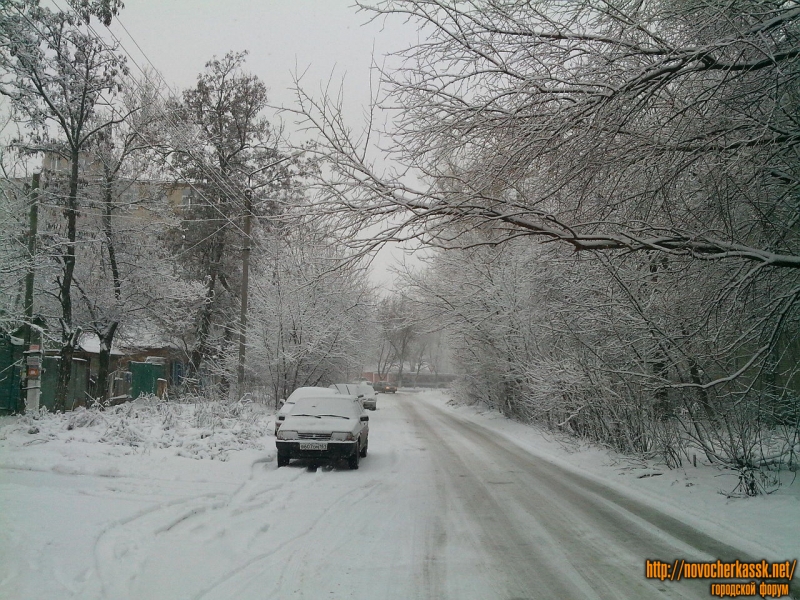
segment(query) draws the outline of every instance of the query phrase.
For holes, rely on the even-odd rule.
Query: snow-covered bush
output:
[[[178,455],[198,459],[204,458],[226,460],[229,452],[244,449],[263,449],[267,443],[265,438],[272,420],[272,414],[263,405],[246,402],[225,403],[198,397],[188,397],[175,401],[166,401],[153,396],[146,396],[130,402],[106,408],[96,407],[78,409],[67,413],[51,413],[44,411],[35,415],[17,418],[0,433],[1,438],[15,431],[25,432],[34,427],[39,430],[39,438],[50,439],[66,438],[82,441],[129,447],[142,451],[155,448],[174,448]]]
[[[772,304],[772,291],[781,283],[765,276],[740,293],[717,298],[713,283],[737,274],[719,265],[707,266],[678,256],[656,261],[637,256],[619,257],[611,261],[601,257],[577,256],[515,240],[501,247],[481,246],[487,238],[473,234],[474,248],[442,252],[429,261],[429,271],[411,278],[409,286],[431,323],[448,331],[462,379],[454,388],[455,396],[468,403],[483,403],[510,417],[605,445],[620,452],[658,459],[672,468],[697,459],[745,472],[748,482],[754,470],[795,469],[800,451],[800,401],[798,397],[798,311],[793,305]]]

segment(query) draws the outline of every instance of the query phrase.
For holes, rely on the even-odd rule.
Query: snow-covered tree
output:
[[[37,267],[28,252],[28,208],[30,204],[30,184],[25,179],[10,176],[14,165],[5,165],[6,154],[2,153],[0,159],[5,176],[0,181],[0,229],[4,232],[0,239],[0,331],[14,331],[24,319],[24,281],[29,269]]]
[[[171,106],[171,148],[170,165],[192,187],[183,210],[184,224],[174,237],[174,247],[189,274],[206,286],[205,300],[198,308],[190,363],[195,374],[209,357],[228,350],[239,331],[236,315],[240,304],[241,248],[251,242],[245,241],[244,220],[248,211],[258,219],[273,217],[292,190],[300,162],[279,149],[280,136],[263,114],[267,104],[267,87],[258,77],[243,70],[246,53],[231,53],[209,61],[193,87],[184,91],[182,99]],[[252,205],[248,204],[245,192],[255,190]]]
[[[784,324],[784,339],[769,346],[777,325],[769,312],[782,305],[779,294],[762,282],[721,298],[717,291],[733,273],[681,258],[662,260],[659,254],[622,257],[612,261],[603,255],[571,255],[553,247],[543,247],[516,240],[497,247],[483,244],[476,234],[468,235],[475,248],[442,252],[431,259],[428,269],[413,279],[414,297],[428,320],[447,330],[461,376],[460,395],[471,401],[487,402],[510,416],[605,443],[623,451],[656,455],[675,465],[687,457],[690,448],[711,460],[746,470],[789,460],[797,453],[798,407],[795,389],[797,378],[796,351],[797,319]],[[759,348],[780,348],[780,352],[757,368],[752,365]]]
[[[162,128],[164,109],[152,77],[146,74],[141,80],[131,80],[123,86],[118,103],[99,112],[97,119],[102,122],[115,121],[115,125],[105,128],[92,138],[86,149],[87,170],[84,174],[82,228],[88,240],[78,251],[83,266],[80,291],[84,304],[84,329],[98,335],[100,346],[96,391],[97,398],[102,401],[107,397],[111,350],[117,330],[144,318],[158,320],[165,311],[160,306],[164,288],[179,285],[175,269],[170,268],[171,257],[166,253],[163,242],[165,230],[177,221],[167,198],[168,182],[151,179],[159,170],[152,167],[158,156],[153,149],[154,131]],[[185,307],[197,300],[188,293]],[[153,276],[157,274],[159,279],[154,285]]]
[[[339,97],[315,97],[298,88],[298,117],[319,135],[318,153],[329,167],[316,183],[318,206],[345,242],[365,250],[383,241],[412,240],[457,253],[438,257],[433,296],[461,320],[459,358],[468,375],[481,381],[478,394],[522,417],[553,415],[555,422],[586,432],[582,419],[601,406],[591,424],[592,435],[632,449],[647,447],[642,427],[691,412],[684,430],[709,456],[723,453],[732,464],[765,464],[769,451],[758,459],[746,423],[754,418],[764,423],[796,418],[800,385],[796,370],[800,290],[800,231],[796,201],[800,171],[797,154],[800,10],[794,3],[742,1],[731,4],[656,1],[645,3],[607,2],[390,0],[360,7],[375,18],[404,18],[419,25],[420,42],[399,53],[382,72],[382,97],[375,110],[388,110],[388,131],[366,136],[344,124]],[[353,234],[368,227],[380,228],[377,237],[363,241]],[[537,242],[548,242],[574,254],[539,248]],[[793,456],[797,446],[790,443],[774,455]],[[375,159],[378,143],[394,162]],[[588,401],[591,390],[601,390],[603,400]]]
[[[386,342],[390,350],[390,366],[397,367],[397,386],[403,385],[403,374],[407,365],[414,369],[419,352],[420,332],[419,327],[419,314],[415,313],[413,305],[403,295],[395,295],[382,300],[378,306],[377,316],[380,335]]]
[[[63,206],[65,229],[57,259],[62,269],[58,279],[58,299],[61,311],[61,359],[56,396],[56,408],[63,408],[71,371],[72,357],[80,333],[73,316],[73,290],[78,232],[80,162],[91,140],[120,119],[99,120],[98,108],[111,102],[126,71],[124,59],[104,41],[98,39],[87,28],[91,15],[99,12],[104,20],[108,21],[118,8],[118,2],[81,2],[78,11],[54,12],[33,0],[11,0],[0,7],[0,92],[9,98],[15,120],[25,125],[26,134],[15,142],[17,149],[29,152],[44,152],[66,159],[68,166],[63,193],[58,200]]]
[[[752,267],[800,269],[794,198],[799,180],[796,155],[800,10],[793,3],[742,1],[734,4],[654,2],[644,4],[499,0],[457,3],[441,0],[390,0],[361,8],[376,17],[404,18],[420,26],[420,42],[399,54],[400,68],[383,71],[384,109],[392,111],[392,156],[401,167],[380,172],[366,149],[376,136],[356,136],[342,119],[338,98],[314,98],[298,89],[299,116],[320,134],[319,153],[327,159],[333,174],[318,181],[322,202],[346,224],[362,228],[367,224],[384,223],[382,240],[412,237],[443,247],[459,246],[459,232],[483,224],[497,227],[496,242],[527,235],[533,240],[564,242],[577,250],[655,251],[706,260],[750,261]]]
[[[350,260],[326,236],[298,226],[284,235],[269,235],[262,239],[263,250],[255,261],[252,283],[252,304],[250,324],[249,378],[268,388],[274,399],[284,398],[296,388],[302,386],[326,385],[358,377],[365,362],[372,360],[370,338],[373,325],[374,295],[363,268]]]

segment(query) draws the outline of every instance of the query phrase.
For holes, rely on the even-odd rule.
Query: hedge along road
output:
[[[414,394],[379,395],[377,412],[371,412],[369,455],[355,472],[343,465],[314,468],[295,460],[289,467],[276,468],[273,454],[254,460],[248,476],[239,481],[211,481],[149,505],[105,527],[94,545],[94,570],[79,596],[85,598],[305,598],[471,599],[574,598],[709,598],[710,580],[663,581],[645,578],[645,559],[750,560],[747,555],[591,479],[542,460],[471,421],[463,420]]]

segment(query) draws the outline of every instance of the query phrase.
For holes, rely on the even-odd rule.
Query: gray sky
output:
[[[414,43],[417,38],[416,29],[400,20],[368,22],[368,14],[357,11],[350,0],[126,0],[124,10],[111,28],[135,62],[144,67],[148,59],[162,74],[174,91],[191,86],[207,61],[230,51],[248,50],[247,70],[259,76],[270,89],[270,102],[278,107],[293,103],[292,85],[294,72],[304,72],[303,87],[314,94],[332,78],[334,89],[343,81],[347,116],[354,128],[358,128],[363,113],[370,100],[370,69],[373,59],[380,64],[385,55]],[[381,252],[373,265],[375,281],[388,284],[387,267],[404,252],[392,247]],[[132,73],[139,75],[135,65],[131,64]],[[287,132],[292,130],[292,123],[286,123]]]
[[[221,56],[228,51],[249,50],[248,67],[270,87],[272,101],[278,104],[292,100],[287,90],[292,82],[291,72],[311,67],[306,76],[309,83],[327,80],[333,70],[338,78],[345,74],[350,100],[361,104],[368,100],[369,69],[374,49],[377,57],[416,41],[416,29],[399,21],[365,23],[369,15],[357,12],[351,0],[126,0],[126,5],[117,22],[111,27],[131,55],[140,63],[141,54],[127,36],[126,29],[170,84],[182,88],[192,85],[206,62],[215,55]]]

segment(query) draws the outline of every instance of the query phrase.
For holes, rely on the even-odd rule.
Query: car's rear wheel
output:
[[[290,460],[289,456],[283,456],[279,454],[277,457],[277,466],[279,467],[288,466],[290,461]]]
[[[367,456],[368,448],[368,440],[367,438],[363,447],[360,451],[359,456],[363,458]]]
[[[351,470],[359,469],[360,452],[357,446],[353,453],[348,459],[348,465]]]

